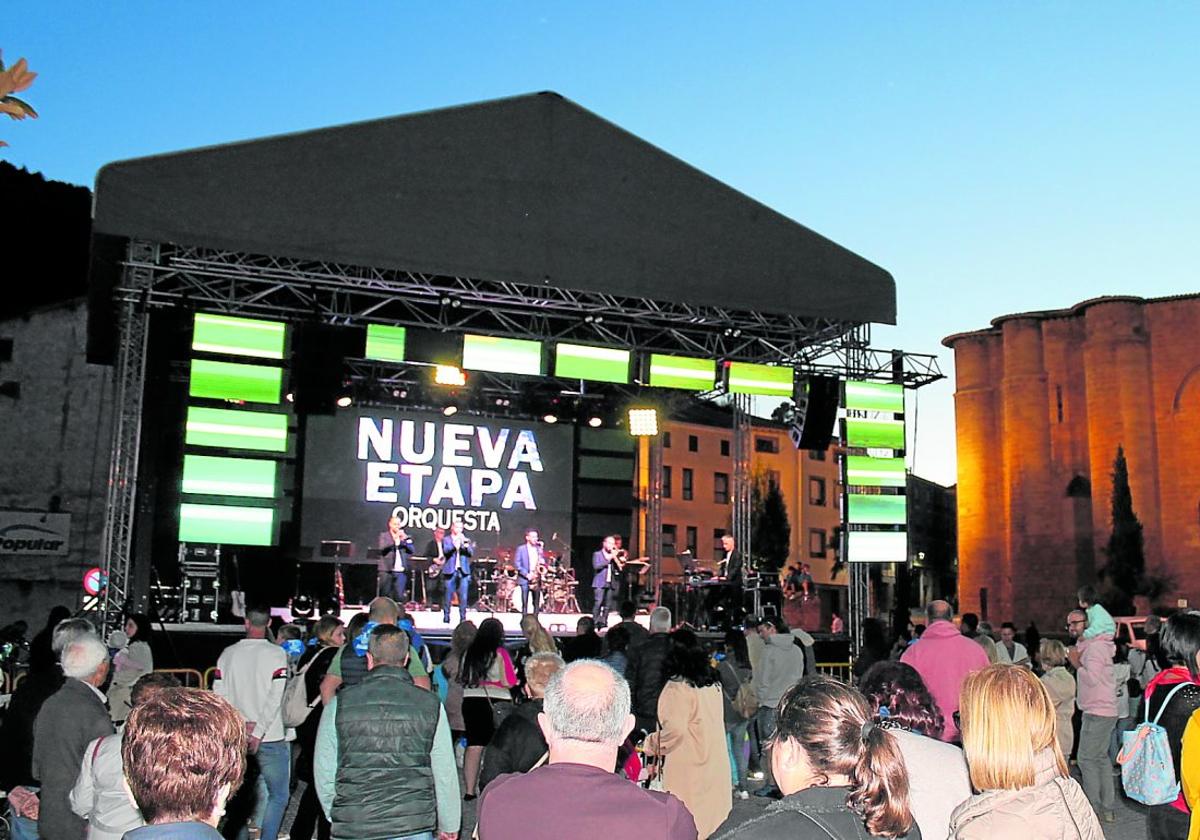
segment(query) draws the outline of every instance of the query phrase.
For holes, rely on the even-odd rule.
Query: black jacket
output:
[[[57,665],[52,670],[32,673],[25,678],[12,696],[0,727],[0,779],[0,790],[8,791],[17,786],[35,786],[40,783],[32,773],[32,762],[35,720],[44,702],[62,687],[65,679]]]
[[[666,681],[665,670],[665,660],[672,646],[670,636],[664,632],[649,635],[646,640],[627,653],[628,660],[626,675],[631,691],[633,712],[637,720],[637,726],[648,732],[653,732],[657,724],[657,703]]]
[[[868,832],[861,816],[849,808],[846,803],[849,787],[814,787],[790,795],[767,806],[764,813],[719,836],[716,840],[831,840],[870,840],[875,836]],[[912,828],[901,840],[921,840],[920,831],[914,820]]]
[[[537,699],[519,704],[501,723],[484,753],[480,781],[480,788],[486,787],[490,781],[503,773],[527,773],[549,749],[536,718],[543,708],[543,700]]]

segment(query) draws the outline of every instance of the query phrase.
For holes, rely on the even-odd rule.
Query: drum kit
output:
[[[522,593],[518,579],[518,574],[509,557],[495,558],[478,558],[473,562],[479,596],[474,608],[485,612],[520,612],[522,607]],[[575,592],[578,586],[575,571],[559,557],[547,552],[545,565],[530,576],[530,596],[535,611],[553,613],[580,613]]]

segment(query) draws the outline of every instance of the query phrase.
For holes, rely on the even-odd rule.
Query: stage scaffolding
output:
[[[375,323],[555,341],[566,340],[600,343],[643,352],[680,353],[732,360],[789,365],[803,372],[895,381],[914,388],[943,377],[934,357],[871,350],[868,323],[751,311],[531,285],[365,267],[130,240],[113,298],[119,325],[116,405],[106,517],[104,564],[108,577],[102,620],[107,629],[119,627],[129,593],[149,318],[155,310],[184,309],[353,326]],[[750,554],[750,400],[735,399],[734,535],[745,557]],[[865,571],[851,566],[851,604],[865,610]],[[363,377],[364,364],[350,359],[350,367]],[[861,633],[861,622],[852,615],[851,632]]]

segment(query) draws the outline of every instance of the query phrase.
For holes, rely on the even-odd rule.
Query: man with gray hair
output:
[[[616,671],[598,660],[580,660],[566,666],[550,678],[539,723],[549,748],[549,763],[528,773],[501,775],[484,789],[479,801],[478,822],[480,840],[547,840],[617,836],[689,840],[698,838],[694,820],[682,802],[670,794],[646,790],[614,773],[618,750],[635,726],[629,685]]]
[[[632,696],[632,707],[638,729],[648,733],[656,728],[659,697],[666,682],[665,662],[672,645],[669,634],[671,629],[671,614],[668,608],[660,606],[652,610],[649,619],[649,636],[637,647],[629,651],[625,675],[628,680]]]
[[[87,823],[71,811],[69,796],[78,775],[85,750],[92,740],[114,733],[102,687],[110,670],[107,647],[92,633],[73,635],[62,649],[61,664],[65,680],[61,688],[43,704],[37,716],[34,732],[32,772],[41,782],[37,835],[43,840],[77,840],[86,834]]]

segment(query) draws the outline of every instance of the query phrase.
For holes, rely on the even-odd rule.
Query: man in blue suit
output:
[[[612,565],[616,558],[615,536],[608,536],[603,539],[601,550],[594,552],[592,559],[593,570],[594,574],[592,584],[594,595],[593,617],[600,626],[606,626],[613,585]]]
[[[514,563],[517,573],[519,586],[522,592],[522,615],[528,612],[531,579],[535,580],[539,577],[543,563],[543,544],[539,538],[539,532],[533,528],[525,530],[525,542],[517,548],[514,554]],[[538,613],[538,593],[534,593],[533,608],[534,613]]]
[[[463,525],[460,519],[451,524],[449,531],[442,540],[442,554],[444,558],[442,573],[445,584],[443,603],[444,623],[449,623],[452,595],[458,592],[460,621],[466,620],[468,593],[471,576],[471,559],[475,545],[463,535]]]

